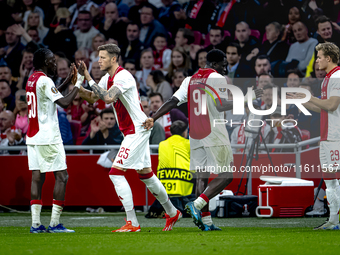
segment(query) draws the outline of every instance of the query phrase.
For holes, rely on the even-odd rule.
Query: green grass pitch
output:
[[[142,231],[138,233],[111,233],[111,230],[121,227],[124,223],[124,215],[120,213],[91,214],[83,213],[65,213],[60,218],[67,228],[74,229],[77,233],[61,234],[30,234],[29,229],[31,222],[30,214],[4,213],[0,214],[0,255],[15,254],[128,254],[229,254],[269,254],[273,255],[280,254],[339,254],[340,242],[340,231],[313,231],[312,228],[322,223],[326,218],[284,218],[270,219],[248,218],[213,218],[215,225],[221,227],[222,231],[203,232],[193,225],[191,218],[181,219],[170,232],[162,232],[165,223],[165,219],[147,219],[140,213],[138,218]],[[47,227],[50,219],[50,213],[44,212],[41,218],[43,224]]]

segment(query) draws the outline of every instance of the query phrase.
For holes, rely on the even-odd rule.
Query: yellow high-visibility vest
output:
[[[173,135],[166,140],[159,143],[159,161],[157,171],[157,176],[161,182],[164,186],[167,192],[171,196],[186,196],[192,194],[194,181],[192,172],[190,172],[190,143],[188,139],[186,139],[179,135]]]

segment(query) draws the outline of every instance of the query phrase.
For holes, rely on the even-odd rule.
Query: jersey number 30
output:
[[[32,92],[28,92],[26,93],[27,99],[28,109],[29,109],[28,113],[28,117],[31,118],[35,118],[36,116],[37,111],[36,108],[37,107],[36,104],[36,97],[34,93]]]

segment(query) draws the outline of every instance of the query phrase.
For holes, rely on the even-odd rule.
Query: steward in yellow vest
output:
[[[157,176],[161,182],[164,186],[169,196],[174,197],[178,197],[187,196],[193,193],[194,179],[193,173],[190,170],[190,143],[188,139],[186,139],[188,133],[187,130],[187,125],[182,121],[175,121],[171,126],[170,130],[172,134],[168,139],[159,143],[159,161],[157,171]]]

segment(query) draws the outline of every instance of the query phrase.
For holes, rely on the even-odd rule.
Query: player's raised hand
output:
[[[254,90],[256,98],[261,98],[263,94],[263,90],[261,87],[260,89],[256,89]]]
[[[78,67],[78,73],[83,76],[84,76],[86,66],[83,61],[80,61],[77,63]]]
[[[153,118],[150,118],[146,119],[146,120],[142,125],[145,129],[149,130],[153,127],[154,123],[154,122]]]
[[[306,94],[302,93],[287,93],[287,94],[286,98],[289,99],[301,99],[306,97]]]
[[[78,74],[76,67],[74,63],[72,63],[70,67],[70,70],[66,78],[67,83],[71,82],[74,86],[76,84],[77,80],[77,72]]]

